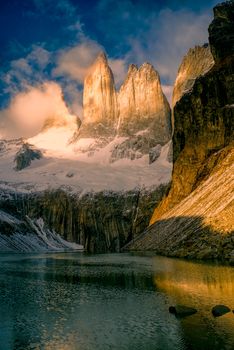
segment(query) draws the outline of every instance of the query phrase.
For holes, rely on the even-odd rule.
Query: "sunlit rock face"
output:
[[[229,259],[234,252],[234,224],[233,213],[234,207],[233,196],[234,180],[233,176],[234,138],[234,48],[231,41],[226,51],[226,56],[221,59],[219,54],[222,50],[223,44],[222,38],[226,35],[226,25],[228,25],[230,39],[234,34],[234,28],[228,21],[234,15],[234,2],[228,2],[217,6],[214,10],[215,18],[208,31],[217,39],[211,42],[211,48],[214,53],[215,64],[206,74],[197,78],[191,91],[180,98],[174,109],[174,115],[175,121],[173,139],[173,170],[171,186],[169,192],[156,209],[151,220],[152,228],[134,247],[138,249],[154,249],[161,253],[170,255],[203,258],[224,258]]]
[[[148,63],[144,63],[139,69],[134,65],[130,65],[126,80],[121,87],[118,95],[119,109],[119,123],[118,134],[121,136],[133,136],[140,132],[148,135],[152,135],[158,143],[164,143],[168,142],[171,136],[170,109],[169,105],[162,91],[161,86],[160,79],[158,74],[152,65]]]
[[[171,256],[176,256],[189,258],[231,260],[234,254],[234,220],[233,216],[234,206],[233,196],[234,182],[234,148],[230,145],[213,155],[204,165],[201,175],[202,175],[197,187],[192,193],[171,209],[166,211],[147,229],[146,233],[134,241],[129,248],[133,250],[154,250],[159,253]],[[172,181],[176,182],[174,176]],[[165,201],[161,202],[165,205]]]
[[[184,93],[189,92],[192,88],[197,77],[204,74],[208,72],[213,65],[214,64],[214,60],[210,50],[210,47],[207,43],[203,46],[196,46],[193,48],[191,48],[183,59],[178,71],[178,74],[174,86],[173,95],[173,99],[172,103],[174,107],[176,103],[182,97]]]
[[[83,101],[84,117],[82,125],[79,133],[79,137],[89,137],[110,136],[114,136],[117,123],[118,113],[117,100],[114,82],[113,74],[108,64],[106,56],[102,51],[99,55],[91,68],[89,73],[86,77],[84,83]]]

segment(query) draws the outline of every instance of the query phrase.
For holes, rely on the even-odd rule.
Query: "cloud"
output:
[[[3,89],[4,93],[10,94],[12,96],[16,94],[20,91],[27,89],[29,85],[33,85],[36,83],[44,83],[42,82],[49,79],[46,73],[46,69],[51,59],[51,53],[45,49],[41,46],[36,45],[32,45],[30,52],[24,57],[10,62],[8,70],[4,73],[2,73],[0,77],[5,86]]]
[[[57,66],[52,73],[54,77],[66,76],[73,80],[77,81],[78,83],[82,84],[85,76],[87,74],[88,70],[100,51],[104,49],[98,44],[98,43],[90,39],[86,38],[87,39],[82,39],[82,42],[75,46],[71,48],[66,48],[58,53]]]
[[[129,0],[125,0],[114,5],[114,0],[100,0],[98,7],[98,18],[102,18],[108,14],[110,15],[105,20],[105,27],[100,19],[98,24],[106,42],[115,47],[115,51],[124,52],[123,56],[127,64],[134,63],[140,66],[143,62],[147,61],[153,64],[159,73],[164,84],[170,85],[174,82],[179,64],[189,48],[201,44],[208,41],[208,33],[207,29],[212,17],[212,9],[203,8],[202,12],[191,10],[192,2],[186,10],[185,6],[186,2],[181,3],[175,7],[169,8],[165,7],[166,5],[170,6],[171,1],[167,1],[163,8],[159,9],[159,2],[133,2]]]
[[[172,99],[173,89],[173,85],[162,85],[162,88],[163,92],[167,99],[170,105],[172,104]]]
[[[120,59],[111,59],[111,58],[107,61],[109,61],[110,68],[112,69],[114,75],[116,87],[119,88],[123,81],[125,80],[127,72],[127,63],[125,59],[124,58]]]
[[[175,11],[168,9],[161,11],[157,19],[152,22],[151,27],[148,34],[147,51],[156,67],[164,79],[172,83],[175,79],[177,71],[183,56],[185,55],[190,48],[196,45],[201,45],[208,41],[208,30],[207,32],[208,25],[211,19],[211,15],[207,12],[200,14],[185,10]],[[157,40],[153,39],[157,36]]]
[[[49,123],[54,126],[62,126],[76,123],[76,117],[70,113],[63,98],[61,87],[56,82],[46,82],[35,87],[31,87],[25,92],[19,93],[13,98],[9,107],[1,112],[0,119],[5,120],[5,134],[9,136],[13,134],[16,136],[30,137],[35,135],[42,130],[45,125]]]

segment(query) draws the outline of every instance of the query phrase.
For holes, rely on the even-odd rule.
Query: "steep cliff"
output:
[[[118,115],[117,99],[113,75],[107,61],[106,55],[102,52],[100,53],[90,70],[84,81],[83,102],[84,117],[79,133],[79,137],[103,137],[114,136],[116,128]]]
[[[130,65],[126,79],[121,87],[118,95],[119,111],[119,120],[118,135],[123,136],[132,136],[138,133],[144,133],[154,138],[156,143],[164,143],[168,142],[171,136],[170,121],[170,107],[162,91],[160,80],[159,76],[152,65],[148,63],[144,63],[139,69],[134,65]]]
[[[35,233],[35,226],[40,228],[38,223],[42,222],[44,229],[40,231],[42,236],[46,235],[55,240],[57,236],[52,232],[55,232],[68,242],[78,242],[89,252],[118,252],[127,243],[141,232],[147,225],[149,219],[152,214],[155,203],[160,201],[167,188],[167,185],[162,185],[157,188],[149,190],[143,190],[137,189],[133,191],[120,192],[104,191],[96,193],[90,192],[81,196],[78,194],[72,194],[62,189],[54,190],[50,190],[38,193],[15,193],[7,191],[2,191],[0,199],[0,250],[4,249],[5,245],[1,246],[4,235],[8,237],[13,236],[18,232],[24,237],[30,232]],[[17,218],[17,225],[1,223],[1,210],[4,210],[6,216]],[[27,239],[28,249],[30,251],[30,239]],[[4,243],[10,239],[5,237]],[[12,246],[11,242],[7,245]]]
[[[192,255],[193,246],[189,243],[196,240],[198,249],[194,256],[199,257],[198,251],[201,247],[202,241],[206,249],[211,244],[210,256],[221,258],[224,254],[221,249],[216,255],[215,250],[218,244],[222,245],[228,240],[229,250],[233,250],[234,246],[232,238],[234,227],[234,219],[230,214],[233,210],[233,171],[231,167],[233,162],[234,116],[234,64],[233,33],[234,3],[229,2],[218,5],[214,10],[214,19],[209,28],[211,52],[214,54],[215,64],[207,74],[197,78],[191,91],[182,96],[176,105],[174,110],[175,126],[173,140],[173,170],[171,187],[168,194],[156,209],[151,220],[152,226],[149,233],[145,235],[131,247],[154,249],[162,253],[176,255]],[[228,31],[229,43],[225,42],[225,56],[221,55],[223,42],[221,39]],[[176,231],[172,229],[176,221]],[[184,250],[183,254],[180,254],[180,249]],[[175,244],[170,236],[175,238]],[[214,237],[214,244],[210,243]],[[176,243],[180,242],[180,248]],[[218,168],[217,172],[212,175]]]
[[[177,77],[174,85],[173,94],[173,98],[172,105],[174,106],[186,92],[189,92],[192,88],[196,78],[201,75],[203,75],[209,71],[214,64],[214,60],[212,55],[210,49],[209,45],[205,44],[204,46],[196,46],[188,51],[188,52],[183,59],[178,71]]]
[[[234,207],[234,146],[228,146],[214,154],[204,166],[203,171],[203,178],[196,189],[188,196],[170,210],[166,211],[155,223],[148,228],[146,232],[134,240],[128,248],[131,250],[154,250],[161,254],[186,258],[232,260],[234,257],[234,221],[233,217]]]

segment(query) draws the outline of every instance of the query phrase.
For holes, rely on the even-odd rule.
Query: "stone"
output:
[[[231,311],[230,308],[224,305],[217,305],[212,308],[212,313],[214,317],[219,317],[225,314],[230,312]]]
[[[169,312],[176,315],[176,316],[183,317],[189,316],[194,314],[197,313],[197,309],[190,307],[189,307],[182,305],[178,305],[174,306],[170,306],[169,308]]]

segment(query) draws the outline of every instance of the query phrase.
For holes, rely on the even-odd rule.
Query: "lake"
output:
[[[0,253],[0,350],[12,349],[79,350],[180,350],[234,349],[234,314],[231,312],[219,318],[214,318],[211,313],[211,308],[217,304],[225,304],[234,310],[234,268],[208,263],[194,262],[143,254],[112,254],[90,255],[80,252],[68,253],[26,254]],[[177,318],[168,312],[169,305],[181,304],[197,308],[197,314],[183,318]]]

